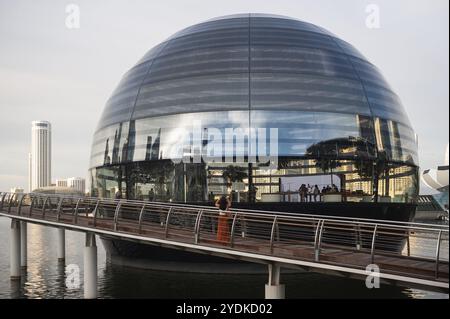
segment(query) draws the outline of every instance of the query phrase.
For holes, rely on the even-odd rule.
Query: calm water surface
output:
[[[100,240],[97,240],[98,254],[99,298],[263,298],[267,275],[204,275],[145,270],[116,266],[107,263],[104,250]],[[66,230],[66,264],[77,264],[80,269],[81,286],[75,290],[66,288],[65,266],[57,261],[56,251],[57,229],[32,224],[28,224],[28,269],[23,274],[21,281],[11,281],[9,277],[9,244],[10,218],[0,217],[0,298],[83,298],[83,262],[84,234]],[[282,282],[286,283],[286,298],[449,298],[448,294],[443,294],[383,285],[378,289],[366,289],[364,281],[346,279],[309,273],[301,274],[282,274]],[[448,259],[448,247],[446,247],[447,257]]]

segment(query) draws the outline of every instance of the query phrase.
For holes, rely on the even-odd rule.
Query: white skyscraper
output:
[[[75,189],[83,193],[84,195],[85,191],[85,179],[83,178],[77,177],[67,178],[67,186]]]
[[[31,184],[31,191],[40,187],[49,186],[51,185],[51,124],[46,121],[32,121],[32,132],[31,155],[31,176],[30,180]]]

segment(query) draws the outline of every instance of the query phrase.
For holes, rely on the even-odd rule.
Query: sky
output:
[[[124,73],[138,61],[148,50],[181,29],[214,17],[238,13],[269,13],[289,16],[324,27],[356,47],[370,61],[379,67],[393,89],[401,98],[419,139],[420,169],[431,168],[443,163],[445,148],[449,139],[449,0],[275,0],[220,0],[159,1],[147,0],[75,0],[69,1],[51,0],[0,0],[0,191],[8,191],[12,187],[28,188],[28,156],[31,139],[31,120],[49,120],[52,124],[52,179],[76,176],[87,177],[92,136],[106,101]],[[75,3],[79,9],[79,28],[67,28],[66,6]],[[375,4],[379,10],[379,28],[368,28],[366,22],[369,15],[366,11],[369,4]],[[431,193],[422,183],[421,193]]]

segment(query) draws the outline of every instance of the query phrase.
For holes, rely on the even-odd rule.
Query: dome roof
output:
[[[240,14],[218,18],[194,25],[178,32],[146,53],[142,59],[126,73],[107,102],[99,123],[98,129],[114,124],[142,118],[184,113],[244,110],[274,110],[347,113],[393,120],[409,127],[409,121],[397,96],[391,89],[375,66],[368,62],[354,47],[322,28],[306,22],[286,17],[261,14]]]

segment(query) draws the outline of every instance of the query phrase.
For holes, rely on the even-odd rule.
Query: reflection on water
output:
[[[264,298],[264,285],[268,278],[264,275],[209,275],[180,273],[135,269],[106,264],[105,252],[98,239],[99,298]],[[80,269],[80,288],[68,289],[65,282],[66,278],[64,265],[57,261],[56,249],[57,229],[28,224],[28,270],[24,271],[20,281],[11,281],[9,277],[9,241],[10,219],[0,217],[0,298],[83,298],[83,257],[84,237],[82,233],[66,231],[66,264],[77,264]],[[300,274],[282,274],[282,282],[286,283],[286,297],[291,298],[448,298],[448,294],[442,294],[382,285],[380,289],[366,289],[364,281],[346,279],[309,273]],[[418,248],[420,243],[415,243],[414,247]],[[448,245],[446,249],[448,259]]]

